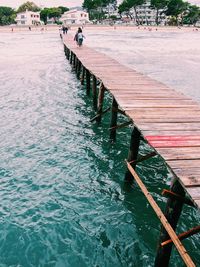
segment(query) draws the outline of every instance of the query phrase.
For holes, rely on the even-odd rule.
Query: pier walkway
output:
[[[68,35],[63,38],[66,56],[74,67],[79,77],[86,82],[86,88],[88,95],[92,90],[94,107],[97,111],[97,115],[94,119],[99,120],[104,112],[111,111],[111,137],[115,138],[115,131],[119,128],[129,124],[133,124],[135,129],[132,136],[127,166],[131,174],[138,176],[135,172],[135,166],[138,160],[137,157],[139,146],[139,141],[141,137],[146,140],[155,152],[146,156],[146,159],[158,153],[165,161],[169,169],[175,177],[175,181],[169,192],[165,192],[170,201],[177,201],[178,208],[168,203],[169,209],[173,207],[175,220],[166,214],[174,230],[178,220],[177,209],[181,210],[180,205],[187,204],[200,208],[200,109],[200,105],[188,97],[147,76],[127,67],[122,65],[115,60],[102,53],[96,51],[86,46],[79,48],[73,40],[72,36]],[[103,112],[103,97],[105,91],[109,91],[113,97],[112,107]],[[117,113],[120,113],[128,117],[130,121],[121,126],[117,124]],[[174,242],[168,230],[165,228],[167,235],[162,236],[161,240],[164,241],[171,238]],[[181,255],[187,266],[195,266],[190,260],[186,259]],[[156,256],[162,258],[162,264],[157,266],[168,266],[163,264],[165,256]],[[97,93],[97,81],[101,82]],[[176,181],[180,184],[181,188],[177,189]],[[170,253],[162,250],[164,254]],[[162,215],[157,214],[160,219]],[[187,253],[183,250],[182,254]],[[155,210],[155,205],[153,204]]]

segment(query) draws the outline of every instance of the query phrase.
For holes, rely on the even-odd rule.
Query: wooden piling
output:
[[[70,50],[66,47],[68,46],[64,45],[64,50],[66,58],[69,60]]]
[[[73,58],[73,52],[71,50],[70,57],[70,63],[72,66]]]
[[[172,247],[171,243],[167,246],[162,247],[162,243],[170,238],[168,234],[163,226],[161,226],[161,229],[159,241],[156,258],[155,261],[155,267],[168,267],[169,264]],[[168,221],[175,232],[175,230],[182,210],[183,204],[183,202],[178,199],[173,198],[169,198],[167,202],[165,213],[165,216]],[[172,192],[182,197],[183,198],[185,198],[185,192],[183,188],[176,177],[172,182],[171,189]]]
[[[136,165],[134,161],[137,160],[138,153],[139,149],[140,141],[141,134],[138,129],[134,126],[131,136],[130,146],[128,156],[128,162],[132,162],[131,165],[133,168],[134,170],[136,166]],[[127,170],[125,176],[125,181],[131,182],[133,181],[133,177],[130,172],[131,171]]]
[[[97,109],[97,80],[95,76],[96,75],[92,75],[92,86],[93,100],[93,107],[96,112]]]
[[[77,69],[77,78],[79,79],[80,78],[81,68],[82,64],[81,64],[80,60],[78,60]]]
[[[76,61],[76,56],[77,55],[73,54],[73,58],[72,63],[73,69],[75,69]]]
[[[67,55],[66,56],[69,61],[70,55],[70,51],[67,47]]]
[[[82,64],[82,72],[81,81],[81,85],[84,85],[84,82],[86,70],[84,66]]]
[[[110,128],[111,126],[110,133],[110,139],[113,141],[117,140],[116,139],[116,131],[117,121],[118,111],[117,113],[118,108],[118,104],[113,96],[112,107],[111,117],[111,121]]]
[[[88,69],[86,69],[86,91],[87,95],[90,95],[90,86],[91,88],[90,83],[90,79],[91,75]]]
[[[96,121],[100,123],[101,121],[102,116],[101,116],[103,108],[103,102],[104,98],[105,88],[102,82],[99,89],[98,101],[97,114],[99,115],[96,119]]]
[[[77,73],[79,61],[78,57],[76,55],[75,62],[75,71],[77,75]]]

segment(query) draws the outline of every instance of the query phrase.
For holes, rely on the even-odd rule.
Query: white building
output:
[[[37,25],[41,23],[40,18],[40,13],[38,12],[34,12],[26,10],[25,12],[18,13],[16,18],[15,20],[17,23],[17,25]]]
[[[156,10],[151,8],[151,5],[149,0],[148,0],[142,5],[137,7],[137,12],[138,18],[141,24],[151,25],[155,25],[156,23]],[[164,13],[163,14],[159,14],[158,20],[163,23],[165,22],[166,17]],[[135,21],[136,23],[136,15],[134,11],[133,9],[133,12]],[[159,13],[162,11],[164,10],[159,10]]]
[[[66,12],[61,16],[60,21],[64,24],[68,25],[69,24],[83,24],[90,23],[89,18],[89,14],[86,12],[82,10],[80,10],[74,9],[76,10],[71,10]]]
[[[137,6],[136,8],[137,16],[136,15],[134,8],[131,9],[130,12],[132,19],[126,17],[122,19],[124,21],[133,24],[138,25],[136,24],[147,25],[156,25],[156,10],[152,8],[151,7],[150,0],[146,0],[146,2],[142,5]],[[158,22],[162,24],[165,24],[166,21],[166,17],[164,13],[162,11],[164,10],[159,10]]]

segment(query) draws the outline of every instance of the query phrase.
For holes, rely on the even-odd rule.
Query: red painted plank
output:
[[[200,140],[200,135],[187,135],[181,136],[183,135],[175,136],[163,136],[165,135],[159,136],[159,135],[157,136],[145,136],[145,138],[149,141],[185,141],[196,140]]]

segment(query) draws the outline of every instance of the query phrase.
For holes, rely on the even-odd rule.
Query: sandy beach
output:
[[[185,27],[169,26],[144,26],[124,25],[120,25],[118,24],[110,26],[111,25],[89,25],[91,24],[85,25],[75,25],[69,25],[69,29],[74,30],[81,26],[85,29],[94,30],[94,31],[99,30],[103,30],[108,31],[112,30],[125,31],[140,31],[138,32],[149,30],[147,31],[152,31],[173,32],[178,32],[182,31],[187,32],[196,31],[200,31],[200,28],[191,26],[189,27],[183,26]],[[21,32],[30,31],[28,26],[22,26],[11,25],[7,26],[0,26],[0,32],[8,32],[6,33],[13,32]],[[61,26],[59,25],[45,25],[41,26],[31,26],[31,31],[58,31]]]

